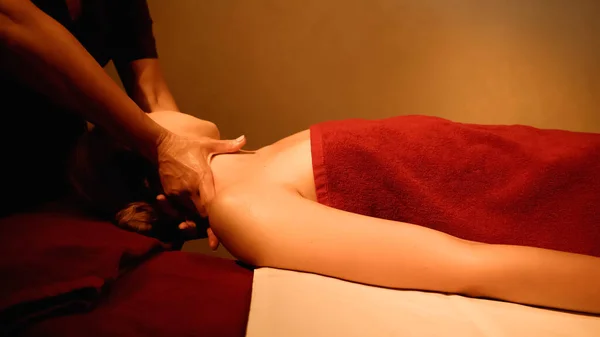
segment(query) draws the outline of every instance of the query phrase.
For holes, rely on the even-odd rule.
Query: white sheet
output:
[[[291,337],[302,336],[321,337],[342,336],[346,337],[395,336],[415,337],[420,336],[501,337],[537,336],[550,337],[559,336],[600,337],[600,317],[573,314],[502,302],[411,291],[400,291],[366,286],[311,274],[264,268],[255,271],[252,300],[246,337]]]

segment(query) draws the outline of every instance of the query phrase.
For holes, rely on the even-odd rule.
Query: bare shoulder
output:
[[[251,169],[245,170],[244,178],[218,192],[207,208],[211,227],[224,246],[236,257],[251,264],[259,265],[269,248],[279,241],[278,237],[286,226],[286,222],[291,214],[295,214],[297,209],[302,207],[303,201],[315,199],[309,131],[303,131],[282,140],[268,147],[261,149]]]
[[[222,191],[212,200],[208,208],[208,213],[210,225],[215,234],[230,253],[241,260],[254,265],[259,265],[262,258],[262,250],[271,240],[270,236],[272,223],[270,217],[280,211],[284,211],[279,204],[272,201],[276,200],[302,198],[297,192],[280,185],[259,185],[254,182],[240,184]]]
[[[275,184],[265,184],[258,181],[248,181],[236,185],[226,189],[217,194],[208,207],[208,211],[211,222],[225,222],[229,223],[238,218],[243,216],[243,220],[248,221],[251,217],[263,212],[278,204],[275,200],[292,197],[293,198],[304,198],[298,192],[283,185]]]
[[[295,190],[306,199],[312,200],[316,200],[312,163],[310,136],[309,130],[305,130],[285,138],[262,150],[268,159],[265,161],[265,165],[260,169],[271,183]]]
[[[164,128],[178,135],[192,138],[201,137],[207,137],[219,139],[220,135],[218,129],[214,123],[201,119],[185,113],[174,111],[159,111],[148,113],[148,116]]]
[[[210,222],[216,221],[227,220],[238,213],[250,214],[260,208],[272,206],[276,198],[283,195],[301,198],[306,198],[301,188],[308,182],[312,184],[312,164],[310,156],[310,146],[307,132],[303,131],[282,140],[274,144],[259,150],[251,161],[246,163],[242,172],[234,172],[241,177],[217,193],[209,205],[209,215],[213,214]]]

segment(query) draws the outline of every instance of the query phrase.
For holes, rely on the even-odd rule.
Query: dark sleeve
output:
[[[157,58],[156,45],[152,28],[152,21],[146,0],[112,0],[110,6],[109,18],[111,27],[111,41],[112,57],[116,63],[125,63],[144,58]]]

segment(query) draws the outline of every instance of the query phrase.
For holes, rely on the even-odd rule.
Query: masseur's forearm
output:
[[[152,121],[110,78],[91,56],[67,30],[28,1],[10,0],[0,0],[0,69],[11,74],[32,88],[46,95],[59,104],[81,115],[95,124],[102,126],[116,138],[145,155],[150,159],[154,159],[157,145],[164,133],[164,129]]]
[[[496,245],[479,245],[477,254],[481,257],[482,268],[478,274],[481,278],[476,282],[480,286],[474,291],[476,296],[499,298],[510,301],[542,306],[595,313],[600,313],[600,258],[589,256],[528,247]]]
[[[146,112],[169,111],[180,111],[169,89],[160,67],[159,60],[155,58],[147,58],[133,61],[126,64],[116,64],[120,77],[128,94],[137,104],[141,108]]]

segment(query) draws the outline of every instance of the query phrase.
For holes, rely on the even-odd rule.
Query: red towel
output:
[[[0,320],[0,334],[14,329],[25,323],[48,316],[90,309],[96,304],[103,289],[123,271],[160,249],[164,246],[156,240],[122,230],[107,222],[95,221],[72,215],[49,212],[41,213],[15,215],[0,220]]]
[[[107,295],[94,310],[79,315],[67,315],[46,320],[30,327],[20,336],[93,337],[164,337],[179,336],[244,337],[246,329],[251,299],[253,272],[240,266],[233,260],[226,260],[200,254],[181,252],[165,252],[156,255],[135,269],[115,281]]]
[[[353,120],[326,122],[311,127],[312,157],[318,201],[323,204],[351,212],[426,226],[465,239],[488,243],[523,245],[600,256],[600,134],[582,133],[554,130],[542,130],[525,126],[491,126],[457,123],[435,117],[405,116],[381,120]]]

